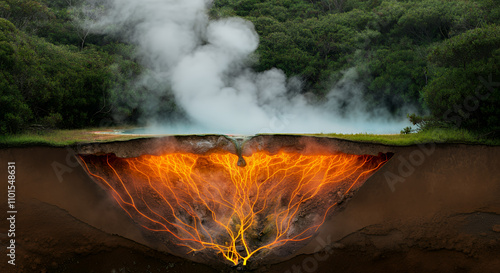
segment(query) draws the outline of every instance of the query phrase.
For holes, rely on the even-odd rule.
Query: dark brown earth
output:
[[[260,149],[270,150],[283,148],[312,153],[329,149],[358,154],[395,153],[390,161],[371,177],[350,201],[324,224],[316,238],[286,261],[259,268],[254,272],[499,272],[500,260],[500,148],[479,145],[429,144],[422,146],[395,147],[336,140],[306,138],[263,136],[249,141],[243,147],[243,154]],[[161,245],[155,245],[143,238],[141,232],[129,217],[107,197],[106,193],[91,180],[74,158],[72,149],[40,147],[0,149],[0,177],[4,177],[0,192],[0,217],[6,219],[7,203],[7,161],[15,161],[17,169],[16,184],[16,208],[18,212],[16,223],[16,266],[7,265],[6,251],[8,226],[5,220],[0,221],[0,239],[4,248],[0,268],[1,272],[220,272],[207,266],[191,262],[163,252]],[[125,146],[121,148],[126,155],[140,145]],[[214,137],[219,147],[228,147],[224,140]],[[226,267],[225,272],[237,271],[237,268]]]

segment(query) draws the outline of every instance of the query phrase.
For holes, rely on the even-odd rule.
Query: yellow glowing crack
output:
[[[306,240],[311,237],[324,221],[330,209],[338,203],[330,194],[339,191],[344,195],[364,180],[387,161],[387,157],[362,156],[342,154],[328,155],[304,155],[283,152],[271,155],[264,152],[259,152],[245,158],[246,167],[237,167],[238,156],[228,153],[216,153],[205,155],[182,153],[167,154],[160,156],[143,156],[135,158],[98,157],[80,156],[88,172],[110,190],[118,203],[128,214],[145,228],[157,232],[167,232],[172,235],[178,245],[185,247],[192,251],[211,249],[235,265],[241,263],[246,266],[248,260],[255,255],[290,242]],[[307,206],[320,216],[311,226],[305,227],[295,224],[301,213]]]

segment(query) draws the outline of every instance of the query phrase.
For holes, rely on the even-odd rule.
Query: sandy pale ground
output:
[[[260,268],[254,272],[499,272],[500,264],[500,147],[457,145],[439,145],[435,147],[393,147],[393,158],[369,179],[345,207],[326,222],[315,239],[287,260]],[[0,221],[0,235],[3,257],[0,261],[0,272],[221,272],[205,265],[197,264],[161,251],[162,247],[144,239],[140,230],[128,216],[108,198],[107,193],[95,184],[75,161],[70,150],[62,148],[31,147],[0,150],[0,215],[2,219],[7,219],[7,162],[16,161],[16,266],[7,263],[8,223],[4,220]],[[223,271],[229,272],[237,270],[227,266]]]

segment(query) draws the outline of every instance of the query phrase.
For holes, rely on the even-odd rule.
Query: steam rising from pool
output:
[[[297,77],[287,78],[282,70],[276,69],[260,72],[253,71],[250,66],[258,60],[255,52],[259,43],[259,38],[252,23],[240,18],[210,19],[206,13],[212,1],[204,0],[103,0],[104,11],[93,24],[93,28],[105,33],[119,34],[138,46],[138,56],[148,71],[134,81],[134,85],[126,90],[119,90],[114,96],[115,106],[138,107],[144,120],[148,125],[147,133],[177,134],[202,133],[242,134],[271,133],[364,133],[396,133],[409,124],[404,117],[394,117],[385,109],[368,110],[367,104],[363,99],[363,88],[355,68],[346,70],[341,80],[333,86],[321,100],[305,93],[301,79]],[[170,96],[174,97],[177,111],[183,115],[165,115],[165,104],[161,99]],[[115,116],[118,120],[122,118],[123,113],[116,111]]]

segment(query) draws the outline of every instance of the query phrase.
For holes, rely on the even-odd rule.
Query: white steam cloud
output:
[[[168,120],[150,119],[150,132],[176,134],[199,133],[249,134],[264,133],[363,133],[396,133],[408,124],[404,119],[396,120],[386,111],[382,109],[367,113],[365,104],[362,99],[362,86],[356,83],[358,76],[354,68],[346,71],[342,80],[333,87],[322,102],[314,102],[301,92],[302,84],[298,77],[287,78],[282,70],[274,69],[260,73],[254,72],[249,67],[255,58],[254,51],[258,48],[259,38],[252,23],[240,18],[229,18],[217,20],[210,20],[206,12],[212,2],[207,0],[105,0],[106,12],[93,25],[104,31],[119,32],[126,35],[129,41],[139,46],[139,56],[144,64],[152,72],[142,76],[141,82],[153,81],[165,91],[156,91],[149,94],[152,105],[141,105],[146,109],[154,104],[155,97],[164,92],[172,92],[178,105],[184,110],[189,121],[176,122]]]

